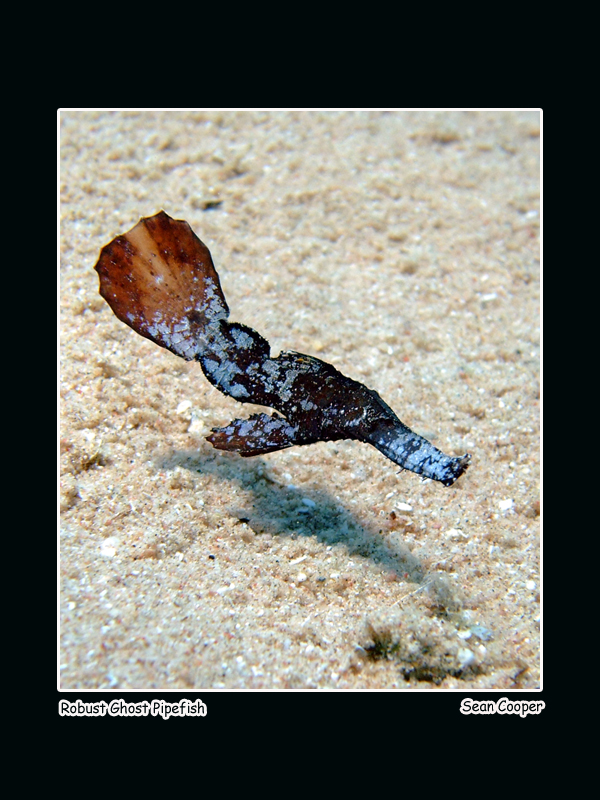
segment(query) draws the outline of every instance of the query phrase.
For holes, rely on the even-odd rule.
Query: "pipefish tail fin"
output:
[[[229,311],[209,250],[194,233],[187,222],[173,219],[163,211],[142,220],[128,232],[116,238],[103,248],[95,268],[100,278],[100,292],[118,318],[138,333],[186,360],[193,360],[203,351],[206,326],[229,316]]]

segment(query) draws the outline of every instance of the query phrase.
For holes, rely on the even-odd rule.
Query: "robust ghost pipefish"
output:
[[[470,454],[450,458],[404,424],[376,392],[349,378],[324,361],[295,351],[283,351],[273,359],[268,341],[249,326],[229,321],[229,310],[209,251],[185,221],[174,220],[163,211],[143,219],[133,228],[104,247],[95,268],[100,276],[100,292],[118,318],[138,333],[186,360],[198,360],[207,379],[220,391],[241,402],[267,406],[279,413],[251,415],[248,419],[236,419],[223,428],[213,428],[207,439],[217,449],[237,452],[246,458],[298,445],[352,438],[372,445],[392,461],[403,468],[450,486],[464,473],[470,462]]]

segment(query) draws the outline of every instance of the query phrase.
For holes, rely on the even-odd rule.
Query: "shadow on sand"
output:
[[[218,452],[204,454],[195,450],[179,450],[157,462],[157,467],[168,471],[179,467],[197,474],[215,476],[220,482],[237,484],[242,491],[239,506],[230,506],[227,510],[231,517],[245,523],[257,534],[285,535],[294,538],[301,536],[314,536],[325,545],[345,544],[349,556],[358,556],[369,559],[389,572],[393,572],[412,582],[422,583],[425,572],[424,567],[402,542],[399,533],[382,532],[374,516],[372,522],[366,522],[342,505],[334,496],[324,489],[309,489],[283,485],[271,478],[265,460],[259,457],[247,459]]]

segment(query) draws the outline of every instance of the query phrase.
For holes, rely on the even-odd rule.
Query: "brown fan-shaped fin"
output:
[[[117,317],[143,336],[187,360],[195,359],[203,351],[206,326],[220,319],[226,319],[229,312],[209,250],[194,233],[187,222],[173,219],[163,211],[152,217],[144,218],[131,230],[116,238],[103,248],[96,269],[100,278],[100,292],[109,304]]]

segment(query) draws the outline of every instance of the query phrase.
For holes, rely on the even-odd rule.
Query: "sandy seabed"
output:
[[[540,688],[539,399],[539,291],[540,119],[537,111],[401,111],[69,110],[61,112],[61,363],[60,688],[65,690],[344,689],[499,691]],[[471,469],[450,489],[399,470],[372,447],[349,441],[324,443],[249,459],[214,450],[204,439],[210,429],[254,412],[211,387],[197,363],[188,363],[142,338],[118,321],[99,294],[95,265],[101,247],[159,209],[188,222],[211,251],[234,320],[252,326],[269,340],[274,354],[285,348],[315,355],[377,391],[405,423],[450,455],[473,454]]]

